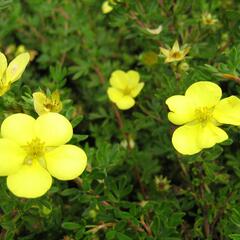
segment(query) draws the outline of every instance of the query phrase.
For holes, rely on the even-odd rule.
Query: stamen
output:
[[[35,159],[39,159],[44,155],[45,151],[45,143],[40,140],[39,138],[36,138],[27,144],[28,145],[23,146],[24,150],[27,152],[27,156],[25,160],[25,163],[31,165],[33,160]]]
[[[172,52],[171,57],[174,58],[178,58],[182,57],[182,54],[179,52]]]
[[[196,109],[196,115],[198,120],[201,124],[205,124],[212,119],[212,116],[213,108],[203,107],[199,107],[201,108]]]

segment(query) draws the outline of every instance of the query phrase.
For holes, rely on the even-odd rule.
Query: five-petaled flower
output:
[[[46,96],[46,94],[45,93],[41,91],[33,93],[34,110],[39,114],[37,115],[42,115],[42,114],[50,112],[60,112],[62,109],[62,103],[60,99],[60,95],[58,91],[56,89],[50,96]]]
[[[84,151],[80,148],[74,145],[66,144],[72,137],[73,131],[71,123],[63,116],[57,113],[47,113],[42,115],[36,119],[26,114],[19,113],[11,115],[4,120],[1,126],[0,153],[0,176],[7,176],[7,185],[12,193],[19,197],[34,198],[44,195],[50,188],[52,184],[52,176],[60,180],[71,180],[79,176],[85,169],[87,162],[87,157]]]
[[[183,60],[188,53],[190,49],[189,47],[186,47],[181,50],[179,46],[179,44],[177,40],[176,40],[172,48],[170,49],[168,49],[160,47],[160,50],[165,57],[166,57],[165,62],[165,63],[176,62],[174,61],[179,61]]]
[[[4,95],[10,88],[12,83],[18,80],[22,75],[30,59],[30,57],[29,53],[26,52],[19,55],[10,62],[8,66],[7,61],[7,60],[4,54],[0,52],[0,67],[1,65],[0,72],[0,96]]]
[[[145,83],[139,82],[140,78],[140,76],[138,72],[131,70],[127,72],[121,71],[122,70],[117,70],[112,73],[110,80],[111,87],[108,88],[107,92],[109,97],[111,101],[115,103],[119,109],[124,110],[130,109],[130,108],[134,106],[135,102],[134,98],[139,94],[142,89]]]
[[[177,151],[183,154],[190,155],[198,153],[203,149],[213,147],[216,143],[220,143],[228,139],[227,133],[218,126],[224,124],[230,124],[238,126],[240,125],[240,99],[235,96],[228,97],[221,100],[222,92],[220,87],[214,83],[206,81],[201,81],[193,84],[186,90],[185,95],[176,95],[167,99],[166,102],[171,112],[168,113],[169,120],[176,125],[182,125],[175,130],[172,137],[172,141],[173,145]]]

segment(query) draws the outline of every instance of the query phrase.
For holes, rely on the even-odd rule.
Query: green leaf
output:
[[[77,223],[73,222],[63,222],[61,226],[62,226],[62,228],[69,230],[76,230],[81,228],[81,225]]]

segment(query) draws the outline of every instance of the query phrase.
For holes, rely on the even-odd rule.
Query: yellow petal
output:
[[[179,59],[179,58],[169,56],[169,57],[166,58],[164,62],[167,63],[178,61],[182,60],[183,58],[183,57]]]
[[[213,107],[219,102],[222,95],[222,92],[220,87],[216,84],[212,82],[206,81],[200,81],[191,85],[187,90],[185,94],[186,96],[190,98],[197,107]]]
[[[60,94],[58,90],[55,90],[51,95],[52,108],[51,111],[54,112],[60,112],[62,109],[62,103],[60,99]]]
[[[41,167],[39,163],[35,162],[34,161],[32,165],[30,165],[24,164],[17,172],[7,177],[7,185],[10,191],[15,195],[19,197],[30,198],[36,198],[41,196],[45,194],[50,188],[52,183],[52,179],[49,173],[42,167]]]
[[[213,117],[219,122],[225,124],[230,124],[239,126],[240,124],[240,100],[238,97],[234,96],[230,96],[230,97],[222,99],[217,105],[214,110],[213,113]]]
[[[131,70],[127,72],[128,84],[128,88],[131,89],[136,88],[140,79],[140,77],[139,73],[133,70]]]
[[[46,146],[59,146],[66,143],[72,138],[73,132],[72,126],[71,124],[66,117],[57,113],[50,112],[42,115],[37,118],[35,125],[36,136],[46,144]]]
[[[0,139],[0,176],[6,176],[15,172],[20,168],[23,163],[26,156],[26,152],[17,144],[14,142],[8,139]]]
[[[33,93],[33,96],[34,108],[38,115],[39,115],[43,114],[47,112],[45,108],[44,107],[44,103],[46,100],[46,95],[42,92],[37,92]]]
[[[140,92],[144,86],[144,83],[138,83],[136,87],[131,90],[131,95],[132,97],[136,97]]]
[[[176,40],[172,48],[173,51],[175,52],[179,52],[180,50],[178,41]]]
[[[20,78],[26,67],[30,59],[30,57],[29,53],[26,52],[19,55],[11,61],[8,67],[7,66],[6,75],[6,82],[8,83],[12,83],[16,81]]]
[[[113,8],[109,3],[108,1],[104,1],[102,5],[102,11],[105,15],[106,14],[112,11],[113,9]]]
[[[180,95],[176,95],[171,97],[166,100],[166,104],[167,104],[171,112],[168,113],[168,117],[171,122],[177,125],[181,125],[185,123],[189,122],[195,119],[196,118],[195,113],[195,108],[191,99],[185,96]]]
[[[199,132],[199,125],[195,124],[197,125],[185,125],[178,128],[174,131],[172,138],[172,142],[175,149],[180,153],[186,155],[192,155],[197,153],[201,151],[202,150],[198,144],[197,141],[198,136]]]
[[[123,89],[127,88],[128,84],[128,79],[127,75],[124,71],[120,70],[118,70],[114,71],[111,75],[110,82],[111,86],[120,90],[125,90]]]
[[[0,79],[2,79],[3,75],[5,72],[7,68],[7,60],[4,54],[0,52]]]
[[[126,110],[132,108],[130,107],[134,106],[135,102],[133,98],[129,96],[125,96],[122,98],[117,102],[116,103],[117,107],[122,110]]]
[[[27,143],[32,141],[33,138],[35,138],[34,129],[35,119],[28,115],[26,114],[19,113],[11,115],[4,120],[1,126],[1,134],[3,138],[7,138],[12,140],[16,142],[22,146],[27,144]]]
[[[216,143],[219,143],[225,141],[228,137],[226,133],[221,129],[210,122],[205,125],[197,124],[188,124],[177,128],[173,134],[172,141],[173,145],[177,151],[183,154],[188,155],[192,155],[197,153],[201,151],[202,149],[207,148],[213,147]]]
[[[170,50],[160,47],[160,50],[164,56],[168,57],[170,54]]]
[[[190,47],[187,47],[183,49],[182,52],[182,53],[184,56],[187,55],[190,50]]]
[[[220,143],[228,139],[228,136],[225,131],[211,123],[212,122],[210,122],[203,126],[202,128],[200,124],[200,126],[199,130],[198,143],[201,148],[208,148],[213,147],[216,143]]]
[[[123,97],[123,93],[119,90],[115,88],[111,87],[109,87],[107,91],[108,96],[111,101],[115,103],[119,101],[121,101],[119,100]]]
[[[77,177],[82,174],[82,173],[86,167],[87,163],[87,157],[84,151],[80,148],[76,146],[72,145],[63,145],[51,151],[46,154],[45,157],[47,168],[50,174],[54,177],[60,180],[71,180]]]

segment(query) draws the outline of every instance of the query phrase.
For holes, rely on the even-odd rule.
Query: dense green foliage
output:
[[[101,7],[103,1],[97,0],[47,0],[33,0],[23,1],[0,1],[0,31],[1,51],[5,53],[11,44],[24,45],[27,49],[37,51],[37,56],[28,66],[22,78],[0,99],[1,121],[11,113],[24,112],[36,117],[33,106],[32,93],[41,89],[52,92],[59,89],[63,105],[62,113],[73,123],[75,135],[72,142],[83,147],[88,154],[88,167],[78,180],[66,182],[54,181],[54,185],[46,195],[40,198],[31,200],[17,198],[7,190],[4,176],[0,180],[0,222],[1,228],[0,239],[37,240],[71,240],[75,239],[94,240],[132,240],[223,239],[240,239],[240,172],[239,127],[226,127],[230,137],[228,141],[189,157],[178,154],[174,149],[171,142],[171,136],[175,127],[167,119],[168,110],[164,100],[175,94],[183,94],[187,87],[197,81],[206,80],[218,83],[222,88],[224,96],[240,95],[239,79],[240,63],[240,4],[238,0],[198,0],[194,1],[174,0],[121,0],[109,14],[102,14]],[[133,69],[139,72],[145,85],[141,93],[136,99],[136,105],[128,111],[120,111],[110,102],[106,93],[111,73],[117,69],[128,70]],[[159,47],[172,46],[176,38],[181,45],[186,44],[192,48],[184,61],[174,64],[164,64],[164,57],[159,56]],[[203,25],[202,20],[202,13],[210,13],[219,21],[212,25]],[[153,35],[146,28],[156,29],[160,24],[163,28],[161,33]],[[190,66],[187,70],[185,62]],[[9,54],[9,59],[14,58]]]

